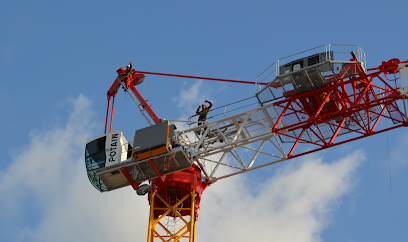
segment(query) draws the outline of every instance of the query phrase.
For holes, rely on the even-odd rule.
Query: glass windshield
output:
[[[106,191],[107,191],[107,187],[106,186],[102,181],[96,174],[95,171],[88,173],[88,177],[93,186],[101,192]]]
[[[86,145],[85,158],[86,167],[87,171],[89,171],[105,167],[106,156],[105,155],[105,148],[106,136],[105,136],[91,142]]]

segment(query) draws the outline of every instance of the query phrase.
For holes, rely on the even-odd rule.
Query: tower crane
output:
[[[148,194],[148,200],[150,205],[147,241],[195,241],[195,231],[202,193],[207,187],[219,180],[325,149],[408,125],[406,102],[408,95],[408,62],[395,59],[384,61],[377,67],[366,69],[366,60],[364,50],[358,45],[336,45],[332,44],[319,46],[278,60],[261,73],[254,82],[149,72],[135,70],[127,71],[122,68],[117,70],[118,76],[107,93],[108,102],[105,125],[105,134],[88,141],[86,145],[85,160],[88,177],[93,186],[101,192],[110,191],[130,185],[140,195]],[[160,119],[135,87],[144,81],[145,75],[157,75],[251,84],[255,86],[255,96],[215,109],[208,121],[199,124],[191,119],[187,121]],[[133,142],[128,141],[121,130],[112,131],[112,126],[115,97],[121,87],[129,92],[150,126],[136,131]],[[243,103],[252,101],[256,102],[256,107]],[[107,133],[109,110],[111,115],[109,129]],[[171,222],[178,220],[178,226]],[[145,180],[149,183],[141,185]]]

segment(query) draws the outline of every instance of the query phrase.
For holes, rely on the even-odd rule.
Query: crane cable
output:
[[[388,155],[389,166],[390,182],[390,193],[392,198],[393,198],[392,189],[391,171],[390,162],[390,157],[389,144],[388,131],[386,131],[387,139]],[[387,130],[387,121],[385,118],[386,128]]]
[[[145,81],[144,83],[143,81],[145,90],[146,100],[148,100],[146,88]]]
[[[127,91],[132,98],[136,104],[139,110],[144,117],[148,122],[151,126],[153,124],[150,121],[143,112],[140,107],[135,98],[129,91],[126,85],[122,82],[121,83],[122,87],[123,87],[126,93]],[[146,127],[147,127],[147,126],[143,118],[142,119],[143,121]]]

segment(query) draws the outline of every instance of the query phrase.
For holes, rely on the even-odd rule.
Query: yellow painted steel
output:
[[[149,158],[151,157],[160,155],[165,153],[169,151],[167,147],[161,147],[156,149],[147,151],[146,152],[135,155],[133,155],[133,159],[136,161],[137,161]]]
[[[195,227],[196,223],[195,214],[195,200],[196,194],[194,190],[191,190],[190,193],[185,196],[175,204],[171,205],[162,197],[158,194],[156,190],[153,190],[150,195],[150,211],[148,231],[148,237],[147,242],[154,242],[155,238],[159,238],[159,241],[168,242],[173,242],[184,241],[195,242]],[[184,223],[184,226],[180,226],[181,228],[176,231],[172,232],[161,223],[161,220],[166,217],[169,213],[173,213],[178,218],[180,222]],[[181,210],[190,210],[190,221],[187,221],[185,217],[183,218],[179,212],[177,212]],[[189,208],[185,208],[179,207],[184,201],[189,198],[191,199],[191,205]],[[164,203],[167,208],[157,207],[155,206],[157,199]],[[154,217],[154,210],[161,210],[164,212],[157,218]],[[163,230],[156,230],[156,225],[158,225]]]
[[[190,234],[190,241],[194,241],[195,239],[195,221],[196,223],[195,216],[195,210],[194,212],[195,206],[195,190],[191,190],[191,209],[190,218],[191,216],[190,223],[190,230],[189,228]]]

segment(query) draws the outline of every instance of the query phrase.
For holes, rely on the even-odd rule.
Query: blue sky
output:
[[[368,67],[376,67],[392,58],[408,59],[406,1],[280,1],[179,1],[3,1],[0,5],[0,97],[1,131],[0,151],[3,157],[0,161],[0,205],[2,241],[55,241],[76,240],[107,241],[118,237],[144,241],[147,222],[147,198],[136,196],[129,187],[106,194],[100,194],[88,183],[83,162],[83,149],[86,141],[103,133],[106,104],[106,93],[116,77],[116,70],[131,61],[136,70],[254,81],[257,75],[279,58],[323,44],[340,43],[361,45],[366,53]],[[386,133],[377,135],[236,177],[215,183],[204,193],[198,228],[197,241],[221,241],[228,232],[238,233],[254,225],[258,230],[247,236],[258,236],[265,241],[281,238],[291,241],[405,241],[408,236],[406,228],[408,193],[406,188],[408,165],[404,152],[408,144],[407,129],[389,131],[393,194],[391,199],[389,176]],[[146,96],[160,118],[176,119],[194,112],[196,107],[208,98],[217,106],[254,95],[254,87],[250,85],[225,83],[153,76],[146,76],[144,86],[137,86],[142,95]],[[114,129],[121,129],[130,140],[135,130],[144,126],[141,116],[131,99],[121,91],[115,102]],[[294,193],[289,195],[273,184],[283,184],[288,191],[299,191],[299,183],[307,184],[317,200]],[[228,204],[243,194],[248,194],[244,201],[266,208],[244,212],[245,206],[239,203],[229,211]],[[198,89],[201,94],[184,105],[180,105],[180,94]],[[292,202],[305,200],[300,214],[293,213]],[[210,223],[216,219],[226,224],[225,230],[218,230]],[[333,174],[332,187],[318,187],[328,179],[327,174]],[[321,172],[309,180],[311,167]],[[285,201],[280,210],[273,202]],[[101,222],[110,220],[117,223],[109,226]],[[296,184],[296,174],[305,179]],[[223,211],[231,212],[220,218],[216,217]],[[140,237],[134,238],[135,226]],[[95,235],[98,230],[110,231]],[[280,231],[271,232],[274,226]],[[261,200],[271,201],[264,205]],[[117,208],[118,204],[127,209]]]

